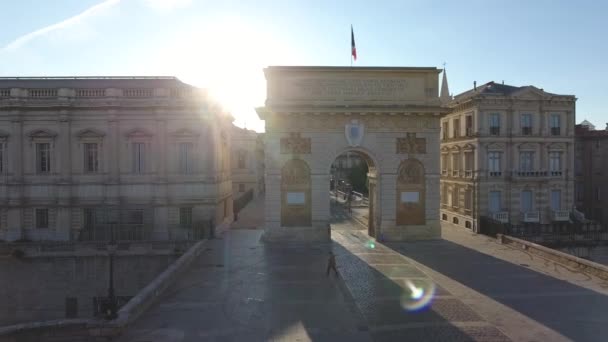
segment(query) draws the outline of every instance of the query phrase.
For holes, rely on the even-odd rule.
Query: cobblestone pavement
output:
[[[604,340],[592,337],[605,335],[607,310],[598,311],[600,306],[606,308],[604,296],[515,264],[483,254],[497,247],[461,234],[447,234],[451,240],[423,241],[411,243],[380,244],[367,237],[364,227],[334,207],[332,211],[332,244],[264,244],[259,241],[261,230],[233,229],[218,239],[209,241],[207,249],[167,292],[164,297],[127,330],[119,341],[143,342],[148,341],[422,341],[592,341]],[[405,310],[416,290],[433,283],[436,289],[434,298],[425,309],[413,311]],[[339,277],[324,275],[329,249],[336,254]],[[504,251],[506,259],[511,258],[510,251]],[[264,216],[254,209],[252,215]]]
[[[176,283],[170,287],[159,303],[151,308],[122,335],[120,342],[215,341],[370,341],[369,332],[359,329],[355,307],[345,295],[346,291],[340,279],[326,276],[325,270],[330,244],[308,245],[264,245],[259,241],[261,230],[237,229],[225,233],[222,239],[210,240],[208,248]]]
[[[265,201],[264,194],[260,194],[251,200],[238,214],[237,220],[231,223],[231,228],[236,229],[252,229],[263,228],[264,223],[264,219]]]
[[[431,278],[398,253],[370,239],[366,234],[363,226],[352,220],[342,220],[341,208],[337,205],[332,212],[332,237],[339,267],[340,273],[360,314],[361,325],[370,331],[373,341],[511,341],[506,335],[486,321],[446,289],[436,285],[436,295],[430,306],[421,310],[409,311],[405,307],[412,293],[408,285],[408,281],[421,288],[434,282]]]

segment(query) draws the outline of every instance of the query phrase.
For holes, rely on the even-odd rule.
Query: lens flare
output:
[[[422,279],[410,280],[405,280],[405,285],[401,299],[401,305],[405,310],[412,311],[418,311],[423,309],[430,305],[435,294],[436,288],[435,284],[429,279]]]
[[[366,248],[371,249],[375,249],[376,246],[374,241],[372,240],[370,240],[365,243]]]

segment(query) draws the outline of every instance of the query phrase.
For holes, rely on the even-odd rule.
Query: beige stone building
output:
[[[577,209],[584,214],[587,219],[595,220],[606,226],[608,225],[608,123],[606,128],[602,130],[596,130],[595,127],[585,120],[582,124],[576,126],[576,135],[575,176],[576,180],[575,189],[575,201]]]
[[[248,191],[252,189],[254,198],[264,192],[264,152],[263,135],[251,130],[243,129],[233,125],[231,138],[232,142],[231,146],[232,150],[232,184],[233,198],[237,199]]]
[[[480,216],[488,216],[503,222],[520,223],[548,223],[554,221],[568,221],[574,198],[574,151],[575,97],[570,95],[556,95],[532,86],[519,87],[489,82],[458,95],[453,100],[444,95],[444,103],[451,111],[441,121],[441,220],[476,230]]]
[[[0,235],[0,239],[61,240],[95,238],[91,233],[110,225],[118,226],[121,234],[128,232],[129,238],[148,239],[176,238],[201,222],[213,220],[220,229],[232,219],[232,186],[230,168],[230,129],[232,117],[207,100],[203,92],[172,77],[75,77],[71,78],[0,78]]]
[[[438,69],[433,67],[277,67],[265,68],[267,83],[267,104],[257,111],[266,122],[265,152],[266,156],[266,221],[264,237],[265,241],[328,241],[330,234],[330,171],[336,158],[346,152],[357,152],[368,164],[369,197],[368,234],[382,240],[410,240],[440,237],[439,209],[439,121],[442,113],[438,93]]]

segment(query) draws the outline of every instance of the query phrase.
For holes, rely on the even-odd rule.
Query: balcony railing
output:
[[[442,171],[442,175],[445,176],[449,175],[448,174],[448,170],[447,169],[443,169]]]
[[[560,170],[557,170],[553,171],[549,171],[550,176],[562,176],[563,172]]]
[[[469,137],[473,136],[473,132],[472,127],[466,127],[465,134],[468,138]]]
[[[540,212],[538,211],[530,211],[526,212],[523,212],[522,215],[522,221],[525,222],[540,222]]]
[[[569,212],[566,210],[552,210],[551,213],[551,220],[554,221],[558,221],[565,222],[569,221]]]
[[[458,177],[460,173],[460,170],[452,170],[452,177]]]
[[[521,177],[546,177],[548,173],[546,172],[548,171],[530,171],[525,170],[521,171],[516,171],[515,174],[516,176]]]
[[[464,173],[464,177],[467,178],[472,178],[473,173],[472,170],[465,170]]]
[[[551,127],[551,135],[555,136],[559,136],[561,132],[561,131],[560,127]]]
[[[498,177],[502,176],[502,172],[500,171],[489,171],[488,173],[490,177]]]
[[[500,127],[490,127],[490,135],[500,135]]]
[[[522,127],[522,135],[526,135],[527,136],[532,134],[532,128],[530,127]]]
[[[495,213],[491,213],[490,215],[493,219],[502,223],[508,223],[509,221],[509,217],[508,212],[493,212]]]

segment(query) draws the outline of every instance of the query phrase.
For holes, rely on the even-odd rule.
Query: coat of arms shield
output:
[[[345,131],[346,139],[350,146],[356,147],[360,145],[363,139],[364,133],[364,125],[357,120],[351,120],[351,122],[346,124]]]

